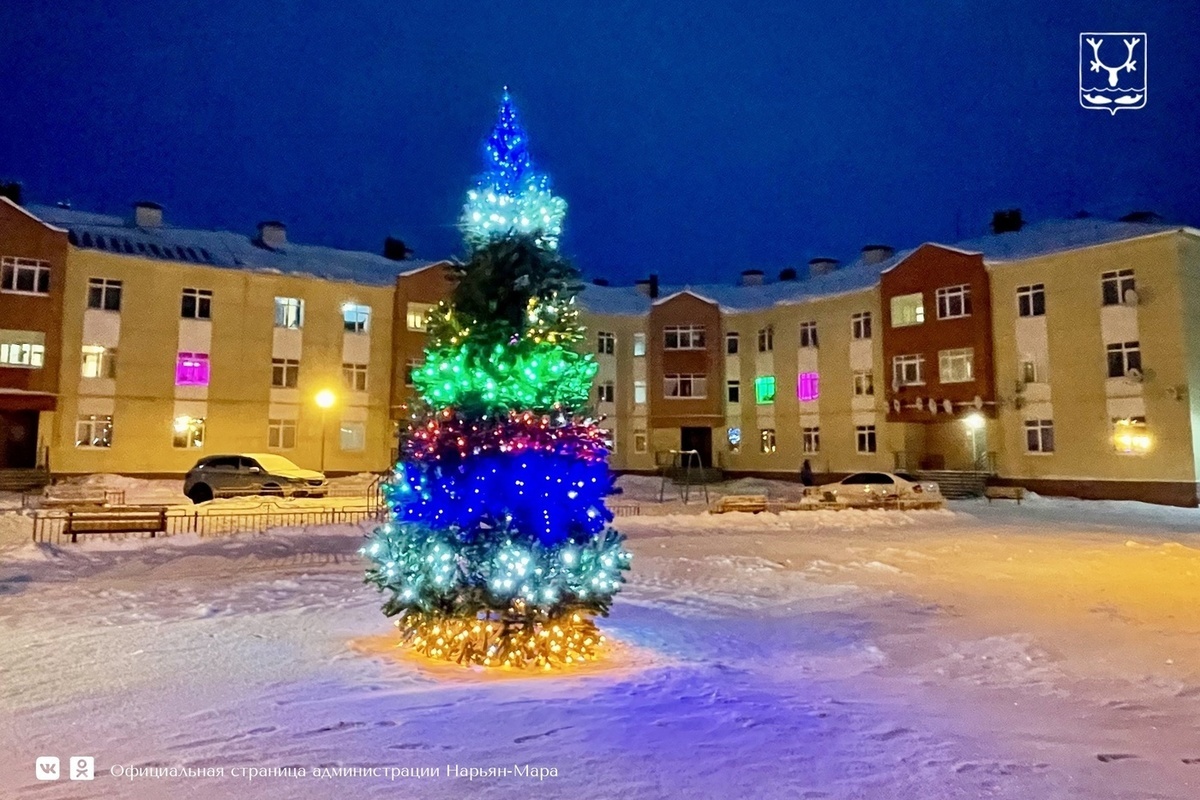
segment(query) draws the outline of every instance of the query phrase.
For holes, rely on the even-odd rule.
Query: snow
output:
[[[361,582],[360,527],[322,527],[216,539],[96,541],[59,547],[26,543],[0,553],[0,759],[0,797],[58,798],[594,797],[653,798],[1194,798],[1200,795],[1200,603],[1200,510],[1037,498],[1026,504],[953,501],[942,511],[833,511],[710,515],[675,501],[676,512],[619,518],[636,558],[629,584],[601,627],[617,645],[607,668],[566,675],[483,680],[478,673],[432,669],[398,655],[375,593]],[[35,781],[35,756],[95,755],[94,783]],[[437,778],[312,777],[312,770],[344,767],[438,768]],[[223,768],[226,777],[113,778],[112,766]],[[555,777],[447,777],[447,767],[503,769],[525,764],[558,770]],[[234,778],[232,768],[305,767],[306,777]],[[625,479],[626,502],[657,488],[650,479]],[[762,484],[774,498],[799,489],[788,484]]]

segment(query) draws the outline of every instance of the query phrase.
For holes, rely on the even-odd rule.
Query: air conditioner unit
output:
[[[1140,299],[1136,289],[1131,288],[1124,291],[1122,299],[1123,304],[1127,306],[1135,306],[1139,304]]]
[[[1141,370],[1136,368],[1130,368],[1125,374],[1125,378],[1132,383],[1142,383],[1144,379],[1144,376]]]

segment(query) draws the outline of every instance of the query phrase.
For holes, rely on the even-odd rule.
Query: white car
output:
[[[817,493],[823,499],[851,505],[874,505],[893,499],[909,497],[915,499],[929,497],[940,497],[940,489],[935,482],[920,482],[910,475],[881,472],[858,472],[850,475],[840,481],[817,487]]]

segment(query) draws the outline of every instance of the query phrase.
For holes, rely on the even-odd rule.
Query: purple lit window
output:
[[[184,386],[188,385],[197,386],[208,386],[210,376],[210,364],[209,355],[204,353],[179,352],[177,360],[175,385]]]
[[[799,373],[798,380],[798,398],[802,401],[812,401],[817,399],[819,395],[819,375],[815,372]]]

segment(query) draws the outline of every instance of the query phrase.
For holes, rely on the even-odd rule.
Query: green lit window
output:
[[[776,380],[774,376],[760,376],[755,379],[755,386],[756,402],[759,404],[769,404],[774,402],[776,394]]]

